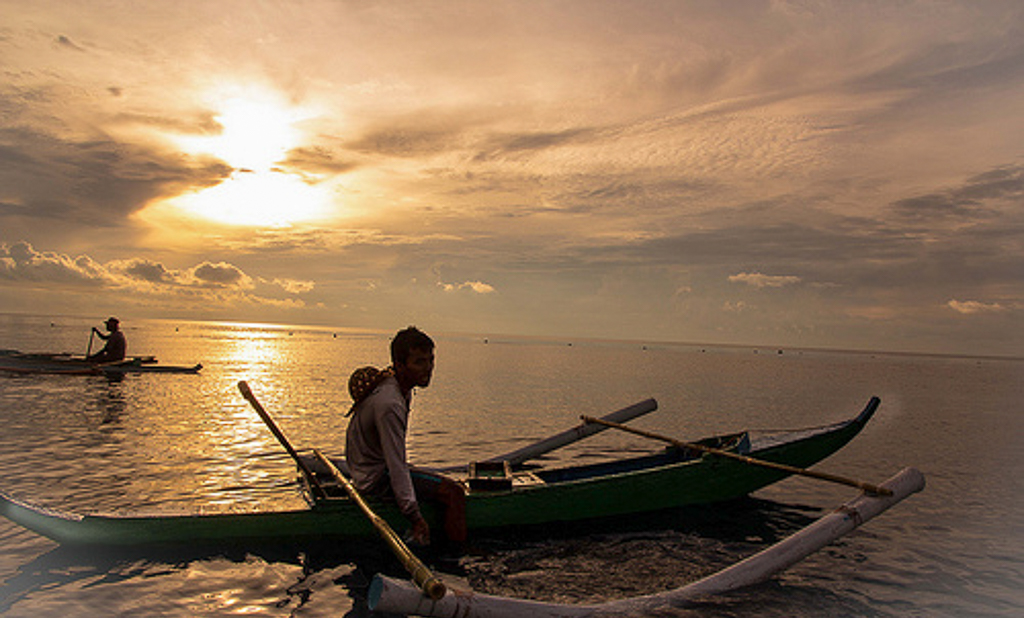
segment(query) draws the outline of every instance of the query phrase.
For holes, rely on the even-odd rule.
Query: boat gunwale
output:
[[[878,397],[872,397],[864,409],[855,417],[820,426],[772,432],[774,436],[801,435],[793,440],[780,440],[755,450],[751,440],[751,448],[747,455],[753,457],[760,453],[768,453],[775,449],[842,432],[856,425],[858,432],[870,420],[881,402]],[[672,461],[660,465],[654,464],[645,467],[604,475],[589,475],[563,481],[546,482],[537,486],[597,481],[607,478],[637,474],[647,474],[684,466],[702,463],[708,457],[715,457],[714,453],[705,453],[700,456]],[[605,466],[613,466],[617,464],[627,464],[645,459],[657,459],[675,447],[669,446],[661,452],[609,461],[547,469],[542,472],[552,475],[569,471],[576,471]],[[738,432],[718,435],[696,441],[696,443],[747,436],[754,430],[746,430]],[[507,491],[512,493],[535,486],[529,485]]]
[[[594,474],[559,480],[547,481],[531,484],[515,485],[510,489],[481,492],[467,492],[467,499],[504,496],[529,492],[550,490],[554,488],[567,488],[594,483],[604,483],[626,477],[638,477],[659,474],[669,474],[680,468],[696,465],[704,465],[708,458],[716,458],[714,454],[704,453],[699,456],[657,464],[598,475]],[[775,436],[800,435],[797,439],[777,441],[757,450],[752,448],[747,454],[752,457],[785,447],[839,433],[856,426],[855,436],[870,419],[880,404],[879,397],[872,397],[864,409],[855,417],[820,426],[773,432]],[[657,460],[676,447],[669,446],[661,452],[614,460],[543,470],[547,476],[590,468],[624,466],[644,459]],[[323,504],[346,503],[348,498],[342,495],[310,499],[306,488],[307,500],[314,505]],[[703,439],[697,442],[747,436],[751,430],[719,435]],[[459,480],[460,476],[450,475]]]

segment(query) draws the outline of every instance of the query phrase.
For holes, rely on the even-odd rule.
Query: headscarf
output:
[[[387,377],[395,375],[392,367],[381,370],[371,366],[366,366],[357,369],[351,374],[348,385],[348,389],[354,403],[346,416],[350,416],[354,411],[356,406],[372,393]]]

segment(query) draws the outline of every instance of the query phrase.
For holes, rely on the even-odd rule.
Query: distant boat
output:
[[[106,363],[97,363],[86,360],[84,356],[73,355],[64,353],[59,354],[45,353],[23,353],[16,350],[0,350],[0,371],[27,374],[80,375],[104,375],[132,373],[198,373],[202,368],[201,364],[186,366],[162,365],[152,356],[133,356],[120,361]]]

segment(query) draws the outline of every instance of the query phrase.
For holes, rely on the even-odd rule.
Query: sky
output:
[[[429,331],[1024,357],[1024,3],[1012,1],[512,1],[178,0],[171,2],[0,0],[0,312],[140,318],[231,320],[394,330],[413,324]]]

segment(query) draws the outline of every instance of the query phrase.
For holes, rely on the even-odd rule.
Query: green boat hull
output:
[[[478,530],[577,521],[652,512],[673,508],[722,502],[742,497],[788,477],[789,473],[712,455],[664,466],[533,486],[493,494],[469,495],[467,522],[469,530]],[[801,439],[787,441],[763,450],[750,450],[749,455],[758,459],[804,468],[814,465],[839,450],[857,435],[877,408],[878,400],[873,398],[863,413],[855,419]],[[614,470],[615,462],[601,467]]]
[[[712,455],[688,456],[669,450],[660,454],[585,466],[519,473],[513,488],[495,491],[470,491],[467,495],[467,527],[472,537],[510,528],[599,519],[736,499],[787,477],[789,473]],[[34,505],[0,492],[0,514],[20,525],[61,544],[119,546],[194,543],[226,543],[251,540],[278,542],[315,538],[364,539],[375,536],[375,531],[354,503],[343,497],[323,499],[308,508],[284,511],[225,513],[124,515],[116,514],[81,514],[61,512]],[[749,456],[797,467],[809,467],[839,450],[860,432],[880,404],[875,397],[858,417],[824,428],[795,431],[750,443]],[[376,503],[373,508],[398,531],[407,525],[392,503]],[[439,526],[439,512],[424,504],[424,515]]]

